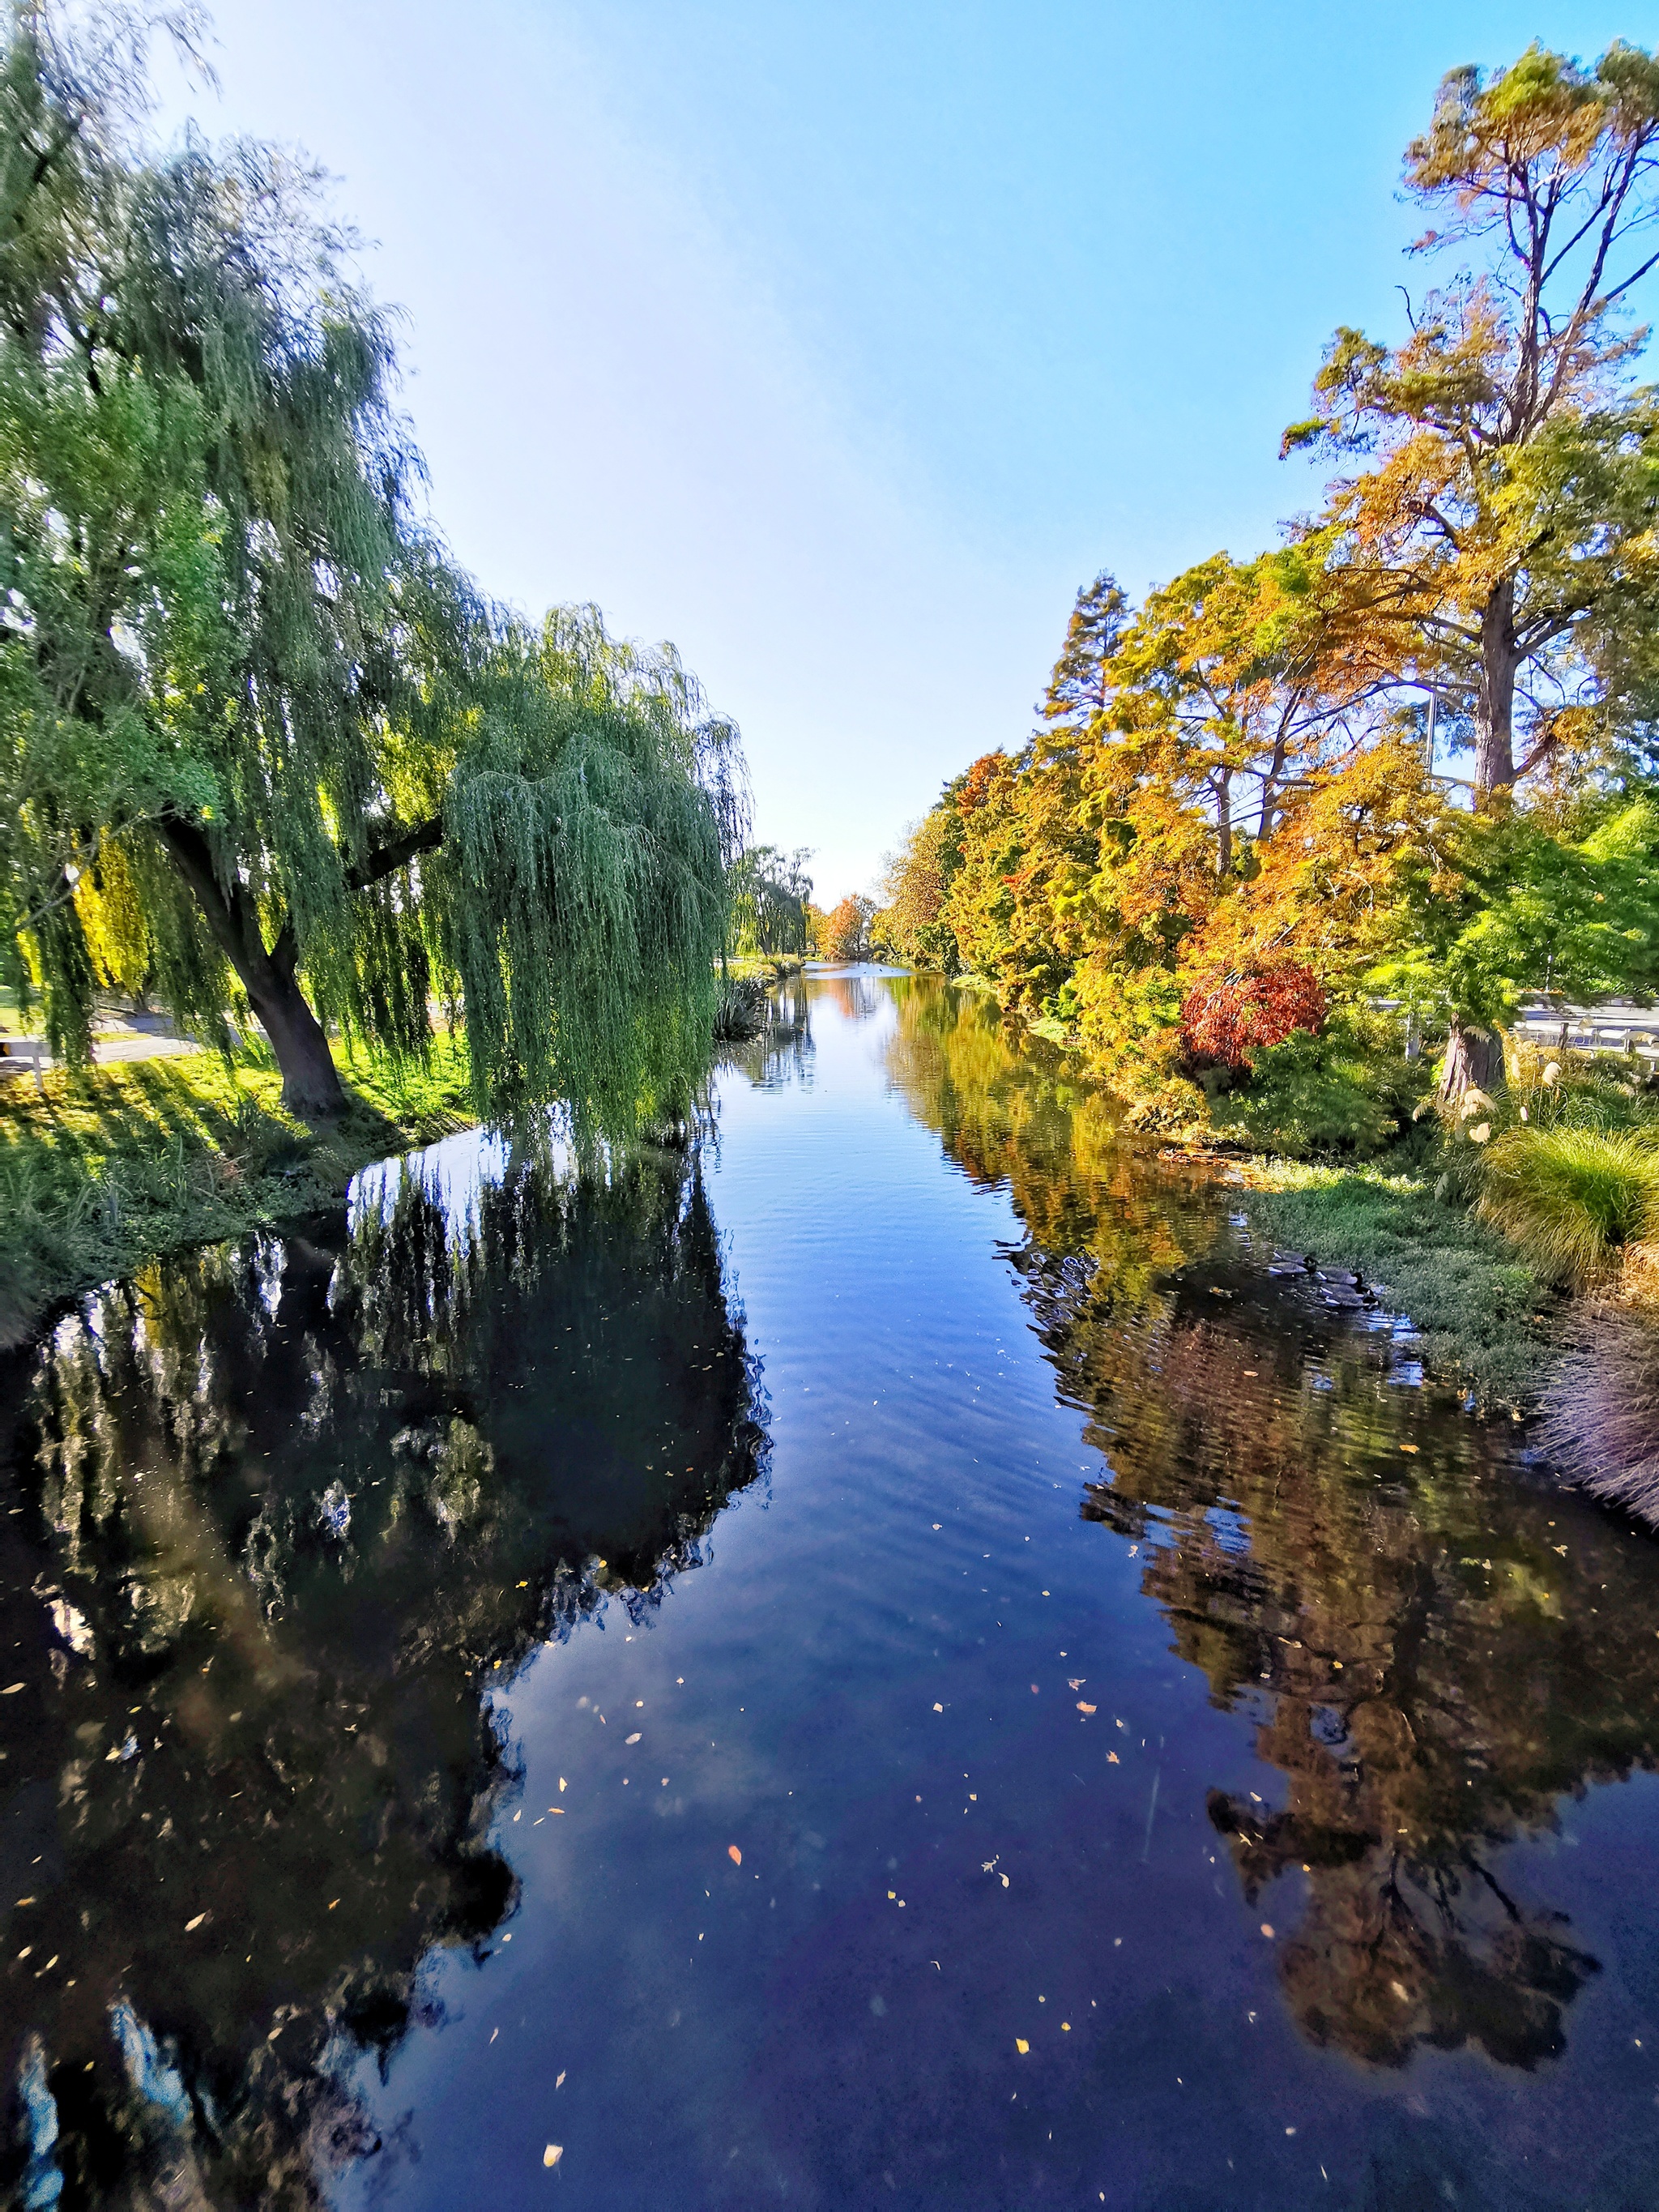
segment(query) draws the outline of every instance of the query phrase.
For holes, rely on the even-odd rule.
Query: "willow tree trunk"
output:
[[[291,1114],[309,1121],[337,1118],[347,1104],[326,1033],[292,975],[267,956],[262,975],[255,963],[241,978],[253,1012],[270,1041],[283,1079],[283,1104]]]
[[[1480,671],[1475,698],[1476,753],[1474,782],[1479,795],[1507,789],[1514,783],[1513,720],[1515,690],[1520,657],[1514,630],[1514,580],[1506,580],[1497,586],[1482,613]]]
[[[1490,1096],[1504,1084],[1504,1060],[1502,1033],[1463,1024],[1459,1018],[1453,1016],[1440,1079],[1439,1096],[1448,1103],[1459,1104],[1472,1089]]]
[[[307,1121],[331,1120],[343,1114],[347,1103],[325,1032],[300,988],[295,975],[297,950],[291,922],[285,924],[274,947],[266,949],[255,903],[240,880],[221,881],[205,835],[191,821],[168,817],[157,825],[163,845],[191,890],[216,940],[238,977],[272,1048],[283,1079],[283,1103],[289,1111]]]

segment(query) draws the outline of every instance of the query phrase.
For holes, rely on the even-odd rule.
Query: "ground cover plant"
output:
[[[13,1078],[0,1095],[0,1346],[19,1340],[43,1307],[189,1243],[237,1235],[337,1206],[353,1173],[370,1162],[445,1135],[471,1119],[471,1087],[463,1043],[446,1035],[434,1039],[426,1062],[395,1064],[360,1054],[344,1055],[344,1110],[319,1131],[283,1105],[281,1073],[269,1053],[232,1063],[216,1054],[160,1058],[82,1073],[49,1072],[39,1094],[31,1081]]]
[[[1526,1259],[1502,1236],[1437,1194],[1431,1182],[1421,1176],[1389,1176],[1371,1167],[1340,1168],[1284,1162],[1256,1169],[1241,1197],[1261,1248],[1293,1250],[1324,1265],[1358,1272],[1388,1308],[1409,1316],[1422,1340],[1424,1358],[1437,1372],[1462,1382],[1484,1405],[1518,1407],[1528,1405],[1546,1371],[1555,1303]]]

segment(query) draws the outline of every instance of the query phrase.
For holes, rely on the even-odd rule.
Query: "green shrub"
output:
[[[1334,1016],[1318,1035],[1296,1031],[1277,1045],[1251,1051],[1249,1081],[1214,1099],[1212,1121],[1218,1133],[1237,1137],[1256,1149],[1297,1159],[1322,1155],[1370,1158],[1392,1146],[1412,1127],[1413,1110],[1429,1086],[1431,1071],[1425,1060],[1407,1062],[1397,1024],[1386,1018],[1348,1009]]]
[[[1583,1286],[1606,1273],[1626,1246],[1659,1236],[1659,1143],[1645,1133],[1526,1125],[1511,1127],[1495,1139],[1482,1164],[1478,1212],[1518,1245],[1540,1275]]]

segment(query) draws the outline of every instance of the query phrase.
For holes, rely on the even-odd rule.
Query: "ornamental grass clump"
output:
[[[1563,1476],[1602,1500],[1659,1525],[1659,1328],[1652,1314],[1629,1304],[1597,1300],[1583,1309],[1572,1340],[1541,1393],[1536,1441]]]
[[[1514,1240],[1540,1275],[1581,1289],[1606,1276],[1630,1247],[1659,1237],[1659,1143],[1645,1133],[1518,1126],[1497,1137],[1485,1158],[1477,1211],[1480,1218]]]

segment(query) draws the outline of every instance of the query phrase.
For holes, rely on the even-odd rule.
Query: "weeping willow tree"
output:
[[[738,953],[766,956],[805,954],[808,948],[807,907],[813,886],[806,865],[811,855],[805,848],[787,854],[769,844],[750,847],[737,857],[729,869],[732,944]]]
[[[349,275],[349,238],[325,219],[319,178],[263,144],[212,150],[193,135],[161,157],[143,136],[145,36],[159,23],[188,46],[195,18],[111,10],[66,24],[54,6],[11,0],[0,52],[0,962],[26,999],[38,991],[53,1049],[84,1061],[98,989],[152,992],[188,1027],[224,1042],[230,1014],[248,1008],[271,1042],[292,1110],[326,1117],[343,1106],[330,1029],[405,1054],[423,1049],[434,994],[463,1010],[480,1109],[500,1119],[556,1097],[607,1129],[680,1105],[708,1047],[727,906],[725,866],[742,837],[741,755],[669,647],[647,653],[610,639],[593,609],[556,612],[538,631],[489,605],[420,519],[421,461],[395,404],[397,360],[389,322]]]

